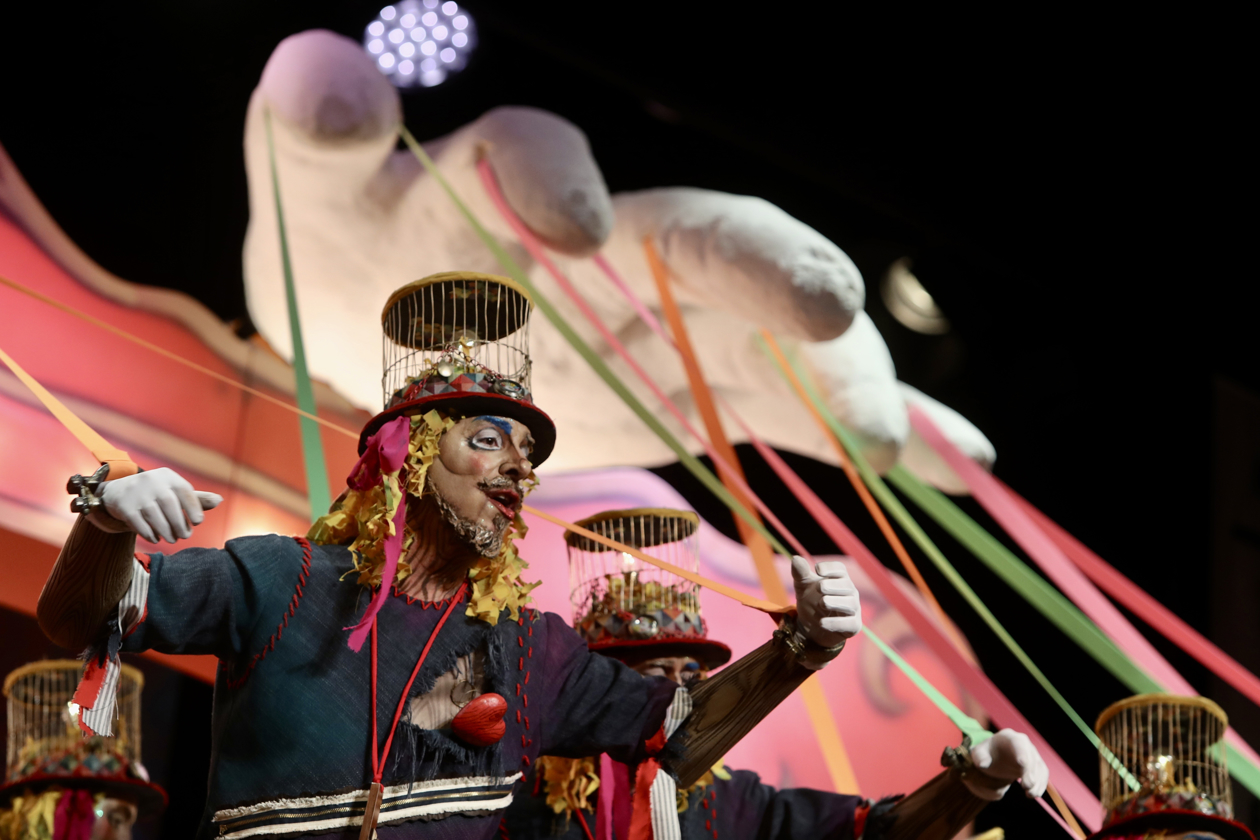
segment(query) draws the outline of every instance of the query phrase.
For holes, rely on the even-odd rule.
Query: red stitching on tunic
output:
[[[254,669],[274,648],[290,618],[294,616],[302,595],[303,587],[309,577],[312,548],[310,544],[305,538],[296,537],[292,538],[303,548],[302,568],[296,586],[296,591],[290,600],[288,608],[277,628],[260,652],[254,655],[242,674],[238,677],[228,679],[227,684],[230,689],[236,689],[243,686]]]
[[[419,604],[422,609],[438,609],[445,610],[449,605],[452,598],[448,598],[436,601],[428,601],[409,595],[400,591],[396,585],[391,586],[391,594],[396,597],[404,598],[408,605]]]
[[[532,646],[527,651],[526,656],[518,658],[518,671],[524,672],[523,684],[528,685],[530,672],[526,670],[525,660],[532,657]],[[532,622],[537,612],[530,610],[522,610],[517,620],[518,626],[524,627],[527,618]],[[524,707],[528,709],[528,695],[522,690],[522,682],[518,682],[516,686],[517,690],[517,696],[521,698]],[[530,727],[528,716],[522,717],[522,712],[518,709],[516,717],[518,723],[523,722],[527,731]],[[532,739],[528,739],[522,732],[522,748],[525,749],[533,743]],[[522,754],[522,762],[525,767],[530,767],[530,757],[526,754]],[[518,647],[525,647],[525,642],[523,637],[518,636]],[[527,632],[532,636],[532,625]]]

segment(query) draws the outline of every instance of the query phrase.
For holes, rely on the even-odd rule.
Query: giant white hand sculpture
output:
[[[762,199],[684,188],[610,195],[581,131],[553,114],[526,108],[500,108],[444,138],[425,144],[446,177],[479,218],[531,272],[532,279],[650,407],[656,402],[606,346],[550,277],[532,262],[492,204],[475,170],[478,159],[486,158],[514,212],[557,254],[561,267],[667,394],[691,410],[685,374],[673,351],[649,331],[588,257],[601,250],[639,296],[655,309],[660,302],[640,243],[650,235],[674,276],[674,288],[709,383],[772,445],[834,463],[832,449],[752,339],[762,326],[804,354],[842,420],[858,434],[877,469],[891,467],[910,435],[905,404],[887,348],[864,311],[863,281],[850,259],[826,238]],[[356,42],[328,32],[310,31],[283,40],[269,60],[249,106],[245,142],[252,212],[244,256],[248,308],[261,335],[283,356],[291,350],[263,116],[269,108],[310,371],[368,410],[380,409],[380,306],[394,288],[411,279],[454,268],[502,272],[439,187],[407,151],[396,150],[401,112],[397,93]],[[584,364],[544,318],[533,322],[534,390],[537,400],[557,421],[560,440],[548,466],[557,469],[666,463],[675,457]],[[991,462],[993,448],[966,421],[919,394],[932,415],[956,420],[948,433],[974,457]],[[949,484],[948,468],[928,477]],[[695,452],[700,450],[677,426],[674,430]],[[737,426],[727,424],[733,440],[743,439]]]

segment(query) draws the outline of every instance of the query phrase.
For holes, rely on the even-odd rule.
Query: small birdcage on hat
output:
[[[565,538],[569,559],[574,625],[592,650],[615,655],[660,656],[690,656],[710,669],[730,661],[731,651],[725,644],[708,639],[699,601],[699,586],[677,575],[658,568],[573,531],[566,531]],[[652,508],[602,512],[575,524],[691,572],[699,572],[697,538],[700,518],[692,511]]]
[[[1255,840],[1250,830],[1233,821],[1231,790],[1223,742],[1228,724],[1226,713],[1215,703],[1203,697],[1145,694],[1119,701],[1102,712],[1095,727],[1103,748],[1111,752],[1100,756],[1101,799],[1106,812],[1103,829],[1094,837],[1139,836],[1145,831],[1182,832],[1197,829],[1237,840]]]
[[[398,416],[420,414],[436,408],[451,416],[495,415],[509,417],[527,425],[535,441],[530,458],[536,467],[549,455],[555,443],[555,424],[534,404],[530,388],[529,321],[534,306],[526,291],[510,278],[460,270],[432,275],[402,286],[389,297],[382,314],[384,410],[367,424],[361,436],[361,452],[368,438],[387,421]]]
[[[55,785],[68,788],[82,788],[135,803],[142,815],[160,812],[167,799],[164,789],[150,781],[141,760],[141,695],[144,677],[135,667],[123,665],[118,683],[115,736],[84,736],[79,724],[79,707],[72,701],[84,666],[77,660],[47,660],[28,664],[11,672],[4,681],[8,730],[5,779],[0,794]]]

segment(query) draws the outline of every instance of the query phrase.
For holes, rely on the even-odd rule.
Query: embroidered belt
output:
[[[219,828],[219,837],[228,839],[334,830],[362,825],[368,790],[361,790],[342,794],[272,800],[253,805],[218,810],[212,820]],[[519,772],[510,777],[464,777],[435,780],[385,787],[379,824],[395,823],[420,818],[438,818],[456,814],[488,813],[504,809],[512,802],[512,788],[523,776]]]

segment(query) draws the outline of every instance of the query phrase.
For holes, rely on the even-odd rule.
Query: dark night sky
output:
[[[1208,630],[1211,386],[1218,376],[1258,391],[1251,269],[1253,171],[1245,54],[1238,21],[1042,9],[925,19],[905,11],[883,19],[797,7],[672,8],[668,5],[468,2],[482,38],[471,68],[445,86],[405,96],[407,124],[421,139],[446,133],[499,104],[528,104],[553,110],[585,129],[612,190],[686,184],[765,197],[830,237],[853,257],[867,278],[869,308],[891,346],[901,378],[964,411],[998,446],[996,474],[1195,625]],[[229,321],[245,315],[239,254],[247,217],[241,138],[246,101],[275,42],[293,32],[320,26],[358,37],[376,2],[89,3],[56,13],[35,4],[7,4],[0,13],[0,140],[59,223],[98,263],[129,280],[185,289]],[[950,556],[1087,719],[1124,692],[955,548]],[[1087,744],[1056,720],[1034,688],[929,573],[929,581],[977,642],[983,661],[1090,784],[1097,777]],[[913,334],[887,316],[874,288],[890,262],[906,255],[955,327],[942,338]],[[882,545],[837,472],[796,459],[873,549]],[[1173,649],[1168,655],[1193,683],[1206,689],[1204,674]],[[662,470],[704,511],[706,504],[675,468]],[[811,549],[826,542],[785,504]],[[757,481],[774,481],[749,457]]]

